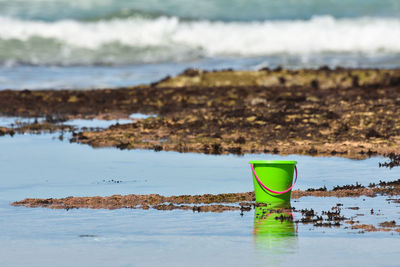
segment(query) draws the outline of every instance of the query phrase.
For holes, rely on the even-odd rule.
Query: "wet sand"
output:
[[[129,88],[80,91],[67,90],[59,91],[0,91],[0,114],[10,116],[50,116],[55,120],[69,118],[126,118],[132,113],[151,113],[159,116],[137,121],[127,125],[114,125],[102,131],[82,131],[74,134],[71,141],[98,147],[112,146],[122,149],[147,149],[214,154],[272,153],[281,154],[333,155],[352,158],[364,158],[377,154],[383,155],[400,151],[400,70],[348,69],[335,69],[322,68],[318,70],[304,70],[264,69],[257,71],[223,71],[209,72],[194,70],[188,70],[175,78],[167,78],[157,83]],[[0,128],[0,135],[32,131],[28,128],[16,129]],[[34,131],[46,130],[50,132],[48,124],[38,123]]]

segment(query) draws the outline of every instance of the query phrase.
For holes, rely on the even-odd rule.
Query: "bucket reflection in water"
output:
[[[280,255],[294,252],[297,248],[297,228],[293,221],[293,215],[289,201],[288,203],[276,205],[268,205],[256,207],[254,215],[254,242],[257,249],[263,253],[267,253],[269,255]]]

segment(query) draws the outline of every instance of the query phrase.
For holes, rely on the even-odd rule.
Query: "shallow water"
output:
[[[56,135],[45,134],[41,135],[18,135],[0,138],[0,167],[1,171],[0,196],[0,266],[69,266],[77,264],[85,266],[151,266],[163,264],[178,266],[244,266],[290,266],[295,262],[299,266],[320,265],[326,266],[349,265],[376,265],[395,266],[400,240],[397,233],[372,233],[358,234],[358,230],[344,229],[345,225],[338,228],[321,228],[303,224],[290,224],[286,229],[291,229],[287,234],[279,235],[265,235],[258,231],[260,226],[269,229],[270,224],[256,221],[253,210],[240,216],[240,211],[217,213],[197,213],[177,210],[169,211],[120,209],[116,210],[89,210],[85,209],[55,210],[37,208],[11,207],[9,202],[29,197],[53,197],[157,193],[165,195],[239,192],[252,191],[251,174],[247,163],[251,159],[293,159],[298,161],[299,177],[297,188],[328,186],[358,182],[365,184],[383,179],[387,180],[400,178],[400,170],[380,168],[376,164],[384,158],[372,158],[365,160],[352,160],[334,157],[284,156],[271,155],[219,156],[188,153],[158,152],[140,150],[122,151],[113,148],[95,149],[88,146],[59,141]],[[323,198],[305,197],[291,202],[296,209],[312,208],[318,212],[329,209],[339,203],[343,204],[343,214],[348,217],[359,214],[360,223],[376,223],[400,219],[398,204],[387,204],[386,197],[366,198]],[[379,215],[369,215],[372,207]],[[361,207],[356,211],[347,208],[355,206]],[[294,213],[295,220],[301,218],[300,214]]]
[[[112,120],[90,119],[76,119],[68,120],[59,124],[71,125],[76,127],[80,129],[84,127],[89,128],[107,128],[112,125],[117,124],[127,124],[131,123],[136,120],[141,119],[145,119],[150,117],[154,117],[157,115],[150,114],[134,113],[129,116],[129,119],[116,119]],[[40,123],[46,120],[42,117],[35,118],[15,117],[8,117],[0,116],[0,127],[16,127],[20,125],[26,124],[30,124],[35,122],[35,120]]]
[[[69,266],[77,264],[84,266],[153,266],[157,264],[166,264],[176,266],[292,266],[295,261],[297,266],[319,265],[324,266],[352,266],[357,265],[380,266],[397,266],[397,249],[400,244],[399,234],[381,233],[358,234],[356,230],[321,228],[299,224],[293,235],[279,236],[258,235],[254,233],[254,212],[245,213],[242,218],[238,212],[210,213],[193,213],[189,211],[150,211],[125,209],[115,210],[51,210],[39,208],[35,209],[10,207],[6,202],[0,201],[1,216],[0,221],[0,266]],[[298,208],[312,207],[326,209],[338,202],[335,198],[306,198],[294,204]],[[345,207],[360,203],[362,199],[339,199]],[[382,205],[385,199],[368,199],[368,202]],[[398,219],[392,206],[388,211]]]
[[[45,119],[41,117],[35,118],[15,117],[6,117],[0,116],[0,127],[12,127],[17,126],[20,124],[28,124],[36,122],[34,121],[40,122],[44,120]]]
[[[90,119],[78,119],[68,120],[62,123],[66,125],[71,125],[77,127],[78,129],[87,128],[107,128],[111,126],[111,125],[120,124],[127,124],[131,123],[136,120],[149,118],[150,117],[155,117],[155,115],[144,114],[138,113],[134,113],[129,116],[129,119],[116,119],[112,120]]]
[[[378,162],[384,162],[384,158],[376,157],[364,160],[353,160],[336,157],[326,157],[263,155],[265,154],[239,156],[229,155],[209,155],[190,153],[166,152],[157,152],[146,150],[120,150],[113,148],[94,149],[85,145],[71,144],[67,141],[62,142],[56,139],[57,135],[45,134],[41,135],[17,135],[13,137],[0,137],[0,167],[3,179],[0,188],[0,200],[18,200],[28,197],[46,198],[51,197],[110,195],[115,194],[143,194],[156,193],[164,195],[243,192],[252,191],[251,173],[248,162],[254,159],[278,160],[289,159],[298,161],[299,179],[295,188],[304,189],[311,187],[317,187],[326,186],[330,189],[334,186],[358,182],[367,185],[371,182],[375,182],[400,178],[400,169],[378,168]]]

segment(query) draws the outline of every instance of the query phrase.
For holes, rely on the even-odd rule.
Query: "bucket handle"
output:
[[[297,180],[297,176],[298,174],[296,164],[294,167],[295,173],[296,175],[294,183],[287,189],[283,191],[275,191],[270,189],[262,183],[260,179],[258,177],[254,169],[253,164],[250,164],[252,171],[256,179],[261,186],[268,191],[272,193],[279,194],[283,194],[288,192],[292,189],[295,184]]]

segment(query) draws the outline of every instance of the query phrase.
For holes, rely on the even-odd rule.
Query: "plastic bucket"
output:
[[[250,164],[253,176],[253,180],[256,202],[259,203],[281,203],[290,202],[292,188],[296,182],[297,176],[296,161],[264,161],[258,160],[256,161],[250,161],[249,164]],[[293,184],[293,175],[296,171],[296,178]]]

